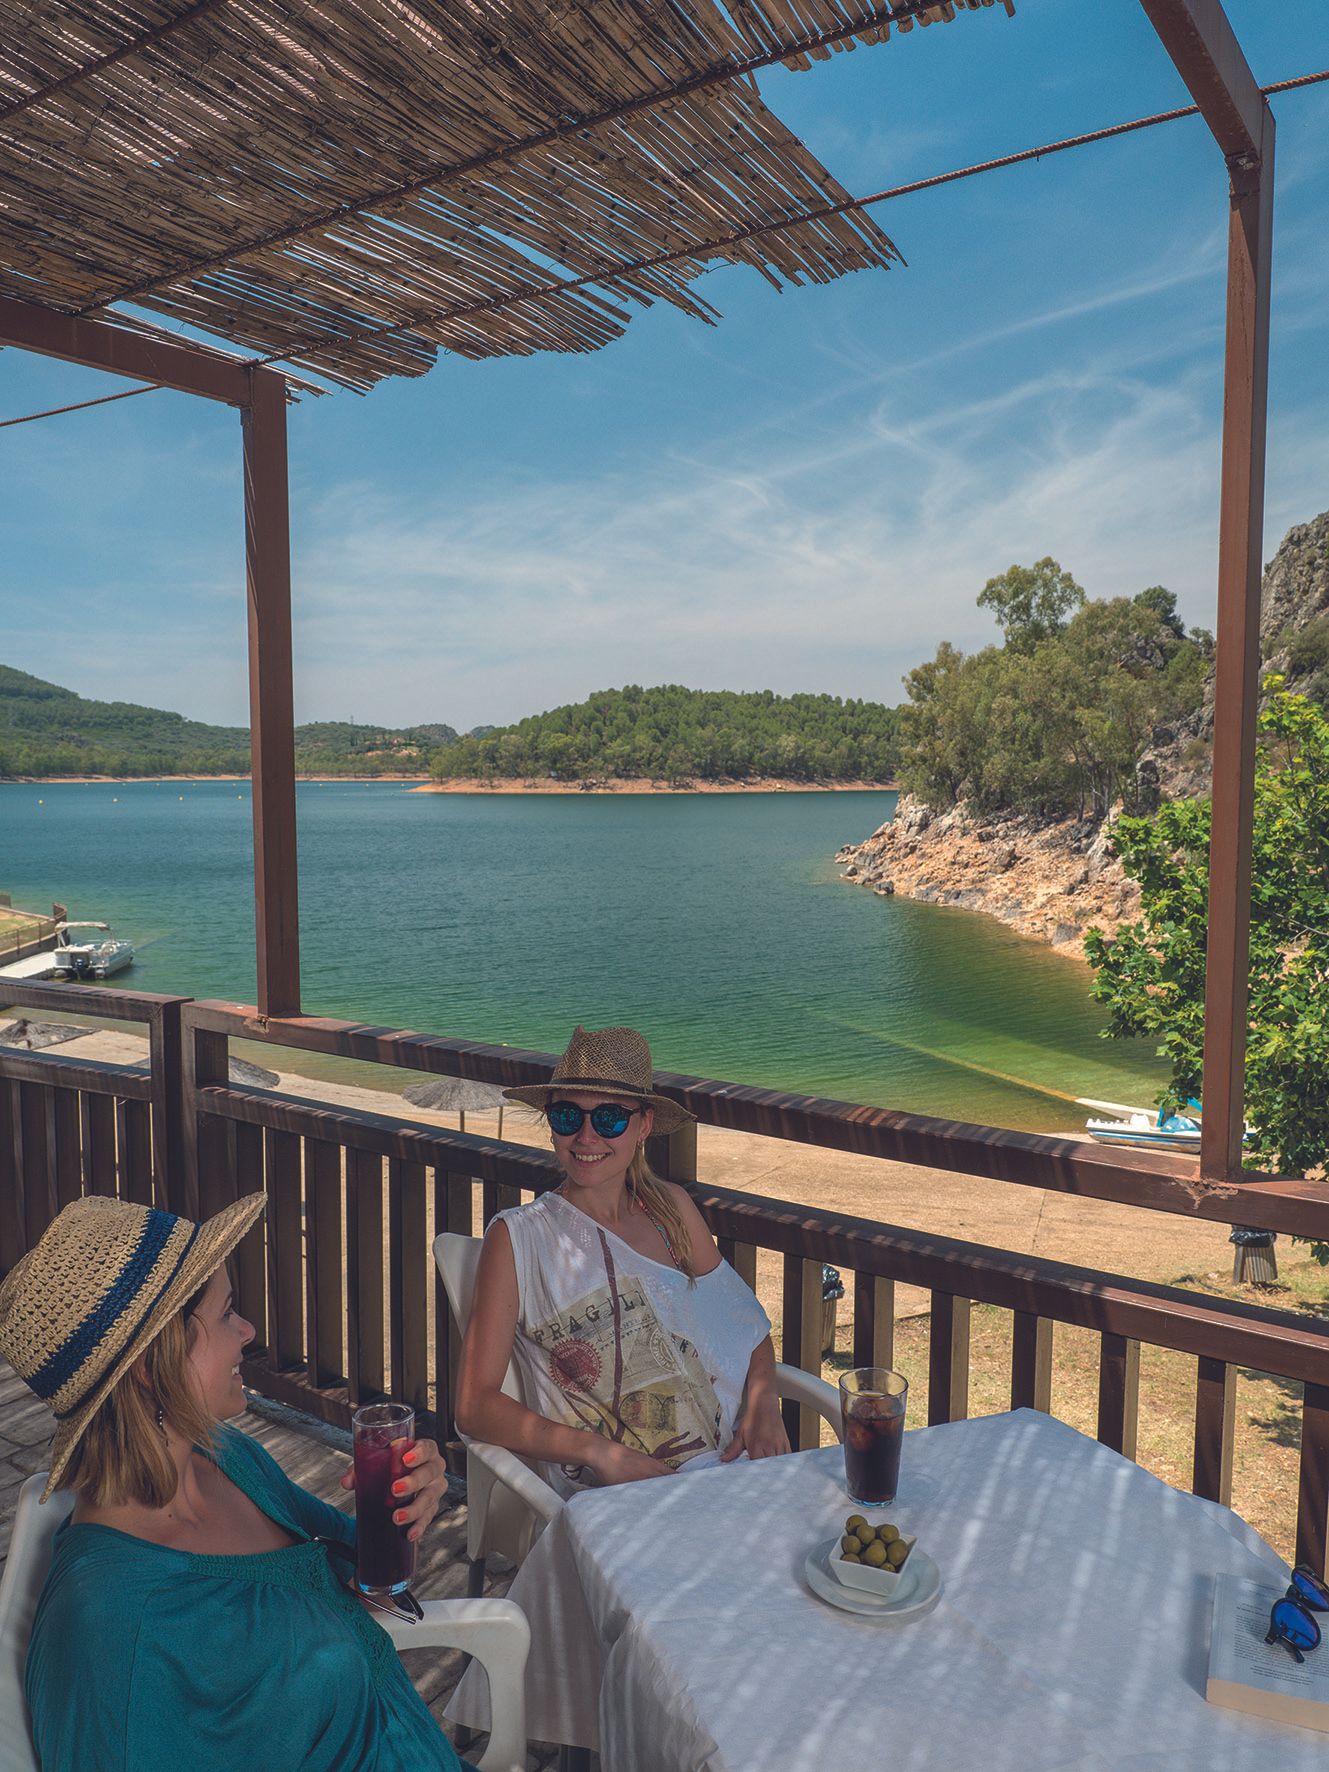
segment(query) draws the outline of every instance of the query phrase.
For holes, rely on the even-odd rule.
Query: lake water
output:
[[[841,843],[862,838],[892,813],[892,794],[487,797],[413,794],[398,784],[301,784],[298,794],[304,1006],[310,1012],[557,1052],[577,1019],[591,1026],[630,1023],[647,1032],[660,1067],[1024,1129],[1054,1130],[1083,1121],[1073,1096],[1149,1101],[1163,1082],[1163,1068],[1142,1045],[1103,1042],[1085,968],[976,913],[879,897],[841,881],[831,859]],[[137,964],[113,982],[136,989],[254,1001],[250,799],[248,783],[0,785],[0,886],[24,909],[67,903],[71,917],[106,920],[137,945]]]

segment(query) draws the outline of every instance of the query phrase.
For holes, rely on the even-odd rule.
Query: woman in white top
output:
[[[458,1376],[456,1420],[463,1432],[543,1463],[546,1478],[565,1496],[589,1484],[612,1484],[669,1474],[683,1466],[769,1456],[790,1450],[775,1391],[775,1361],[768,1317],[751,1292],[721,1255],[687,1191],[652,1175],[644,1156],[650,1132],[671,1132],[692,1116],[653,1090],[647,1041],[628,1028],[590,1032],[578,1026],[549,1083],[506,1091],[507,1096],[542,1108],[564,1179],[557,1189],[496,1217],[485,1238]],[[505,1395],[500,1387],[515,1353],[526,1403]]]

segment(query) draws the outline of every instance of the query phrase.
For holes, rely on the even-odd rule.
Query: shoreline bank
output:
[[[962,806],[939,813],[906,795],[899,800],[894,817],[860,842],[847,844],[834,856],[845,880],[883,897],[897,896],[984,913],[1085,966],[1084,938],[1087,928],[1098,927],[1110,937],[1139,911],[1139,887],[1126,876],[1110,845],[1112,821],[1042,820],[1022,815],[978,817]]]
[[[634,794],[638,795],[800,792],[873,792],[896,791],[896,783],[866,782],[805,781],[782,778],[691,780],[677,784],[650,778],[599,778],[582,781],[562,781],[534,778],[450,778],[437,782],[427,782],[410,790],[416,793],[493,794],[517,795]]]
[[[75,776],[40,777],[0,777],[0,786],[21,785],[127,785],[161,783],[213,783],[226,784],[249,783],[253,779],[251,774],[186,774],[115,776],[90,774]],[[428,779],[420,773],[368,775],[329,775],[325,773],[308,774],[296,772],[296,783],[331,784],[339,782],[357,782],[420,783]]]

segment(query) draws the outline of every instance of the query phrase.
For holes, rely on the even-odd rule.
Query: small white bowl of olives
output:
[[[908,1562],[917,1538],[903,1533],[891,1522],[872,1524],[860,1513],[847,1518],[842,1536],[832,1547],[829,1562],[830,1570],[842,1584],[888,1599],[894,1598],[913,1576]]]

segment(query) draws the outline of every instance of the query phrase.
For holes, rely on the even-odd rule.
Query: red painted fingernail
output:
[[[405,1523],[407,1519],[406,1511],[400,1509],[393,1512],[393,1522],[400,1525]]]
[[[392,1494],[400,1496],[407,1492],[407,1486],[404,1480],[397,1480],[392,1485]]]

